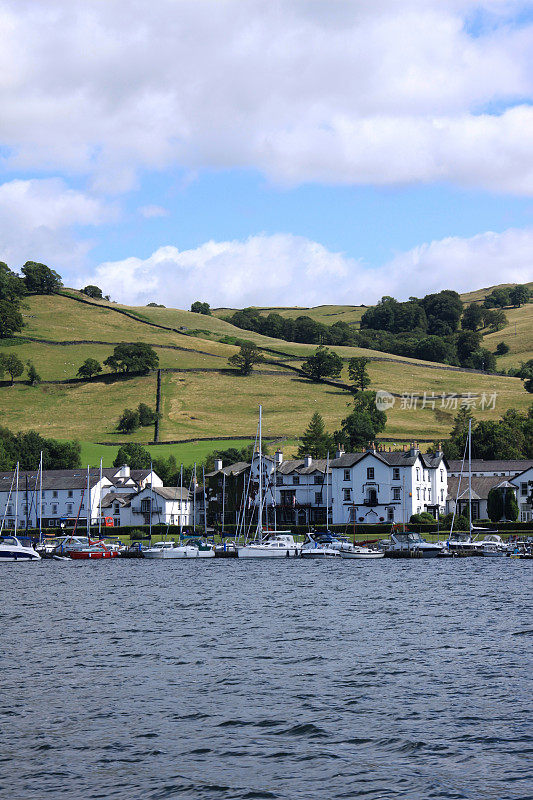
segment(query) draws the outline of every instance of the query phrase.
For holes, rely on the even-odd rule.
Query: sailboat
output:
[[[472,492],[471,479],[472,475],[471,466],[471,419],[469,419],[468,435],[462,462],[451,528],[449,537],[446,543],[449,552],[458,555],[481,555],[481,548],[479,543],[475,542],[472,535],[473,531],[472,518]],[[468,472],[469,490],[468,494],[469,516],[469,532],[453,531],[453,526],[457,512],[461,481],[463,474],[467,451],[468,449]]]
[[[263,527],[263,469],[262,446],[262,406],[259,406],[258,448],[259,464],[258,514],[256,538],[252,541],[238,548],[238,558],[279,558],[296,557],[300,555],[301,547],[295,540],[292,534],[288,531],[266,531]]]
[[[17,536],[18,508],[19,463],[18,462],[14,473],[4,513],[0,527],[0,562],[40,561],[41,557],[32,546],[23,544]],[[4,528],[7,510],[13,491],[16,480],[15,497],[15,526],[13,535],[8,535],[4,534]]]

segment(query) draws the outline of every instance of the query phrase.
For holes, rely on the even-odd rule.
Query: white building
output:
[[[149,470],[131,470],[127,466],[103,469],[101,478],[99,468],[85,469],[43,470],[41,491],[41,481],[37,471],[19,472],[18,487],[15,472],[0,472],[0,517],[5,527],[14,528],[16,516],[18,528],[39,528],[39,518],[42,508],[42,527],[72,527],[76,522],[80,526],[87,525],[88,518],[91,525],[98,524],[101,498],[112,492],[119,496],[138,492],[152,481],[154,486],[162,485],[161,479]],[[102,517],[106,516],[102,508]]]
[[[519,517],[520,521],[529,521],[533,520],[533,464],[515,476],[510,481],[517,489],[517,500],[519,507],[520,516]]]
[[[470,504],[472,509],[472,520],[488,519],[488,497],[491,489],[500,489],[504,491],[516,492],[516,488],[508,478],[497,475],[478,477],[472,475],[470,488],[468,474],[463,474],[462,479],[452,476],[448,478],[448,494],[446,508],[447,513],[452,513],[457,509],[458,514],[468,515]]]
[[[191,527],[193,518],[193,505],[192,494],[186,488],[157,486],[148,486],[138,492],[119,494],[112,492],[108,493],[102,500],[102,508],[104,515],[107,510],[115,521],[115,525],[141,526],[158,525],[167,525],[187,527]],[[199,513],[201,509],[197,509],[197,523],[199,517]]]
[[[332,523],[338,525],[353,523],[408,522],[411,515],[427,511],[433,514],[445,512],[447,492],[447,464],[441,451],[431,454],[421,454],[417,446],[413,446],[402,452],[387,452],[373,447],[362,453],[343,454],[331,462],[332,480]]]
[[[274,492],[278,523],[305,525],[326,524],[326,505],[328,501],[331,508],[331,470],[327,471],[327,459],[314,459],[309,455],[301,459],[283,460],[282,452],[278,451],[275,456],[275,471]]]
[[[517,459],[502,459],[494,460],[472,459],[471,464],[471,469],[472,477],[515,477],[516,475],[533,466],[533,460]],[[450,460],[448,462],[448,474],[453,477],[459,477],[463,463],[462,460]],[[463,476],[468,475],[468,462],[465,461],[463,472]]]

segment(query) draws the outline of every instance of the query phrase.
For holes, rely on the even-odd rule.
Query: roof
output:
[[[206,473],[206,477],[213,477],[217,475],[224,475],[225,473],[226,477],[235,476],[239,475],[246,471],[251,466],[249,462],[235,462],[234,464],[228,465],[220,470],[216,470],[209,473]]]
[[[87,469],[79,468],[77,469],[53,470],[43,470],[42,479],[42,490],[80,489],[87,488]],[[26,477],[28,480],[28,489],[32,491],[39,488],[38,470],[19,472],[19,492],[26,489]],[[15,472],[0,472],[0,491],[9,491],[14,478]],[[100,468],[91,468],[89,472],[89,484],[90,488],[94,487],[100,479]],[[104,474],[102,475],[110,481],[109,477]]]
[[[442,455],[430,453],[423,454],[416,450],[415,452],[407,451],[398,451],[394,452],[369,450],[364,452],[343,454],[340,458],[335,459],[330,463],[331,468],[348,468],[353,466],[366,457],[371,456],[376,458],[389,466],[400,467],[409,467],[414,465],[419,457],[423,465],[428,468],[436,468],[442,463],[447,463]]]
[[[520,473],[528,469],[533,466],[533,460],[519,459],[486,460],[482,459],[472,459],[471,464],[471,473],[488,471],[501,472],[511,472]],[[460,473],[463,461],[459,460],[449,460],[448,465],[449,471]],[[463,475],[467,472],[468,466],[465,461],[465,469]]]
[[[113,504],[118,503],[122,507],[130,505],[132,498],[136,496],[136,492],[129,493],[125,493],[117,494],[113,492],[108,492],[102,499],[100,504],[102,508],[107,508],[112,506]]]
[[[326,473],[327,467],[327,459],[313,459],[310,466],[305,466],[305,459],[288,459],[277,466],[276,471],[281,474],[288,474],[294,472],[303,475],[312,474],[316,472]]]
[[[491,489],[496,488],[510,488],[516,491],[516,487],[500,476],[486,476],[484,477],[472,477],[471,481],[472,489],[472,499],[477,500],[486,500]],[[459,477],[448,476],[447,486],[448,490],[448,500],[455,500],[457,493],[459,482]],[[469,498],[469,485],[468,476],[463,475],[461,482],[461,490],[459,495],[459,499],[464,500]]]
[[[153,486],[152,492],[166,500],[189,500],[189,489],[178,487],[157,487]]]

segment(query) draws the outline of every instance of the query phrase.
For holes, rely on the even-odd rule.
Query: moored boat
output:
[[[301,549],[301,558],[319,558],[340,557],[341,553],[339,546],[339,540],[334,539],[329,533],[308,533]]]
[[[245,545],[238,547],[238,558],[278,558],[295,557],[300,555],[301,547],[295,540],[293,535],[288,532],[267,532],[267,538],[257,540]]]
[[[103,542],[99,541],[92,544],[85,548],[69,551],[70,558],[74,560],[97,560],[117,558],[119,554],[118,550],[112,549]]]
[[[40,556],[32,546],[24,545],[14,534],[0,537],[0,562],[10,562],[37,561],[42,560]]]

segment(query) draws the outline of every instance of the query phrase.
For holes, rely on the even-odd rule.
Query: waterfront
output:
[[[448,798],[524,800],[533,793],[527,769],[533,740],[530,722],[531,562],[508,559],[463,559],[354,563],[339,560],[303,563],[289,559],[257,563],[220,560],[153,563],[117,560],[104,564],[43,562],[2,568],[2,678],[3,692],[0,797],[30,800],[46,797],[161,800],[176,797],[211,800],[257,798]]]

